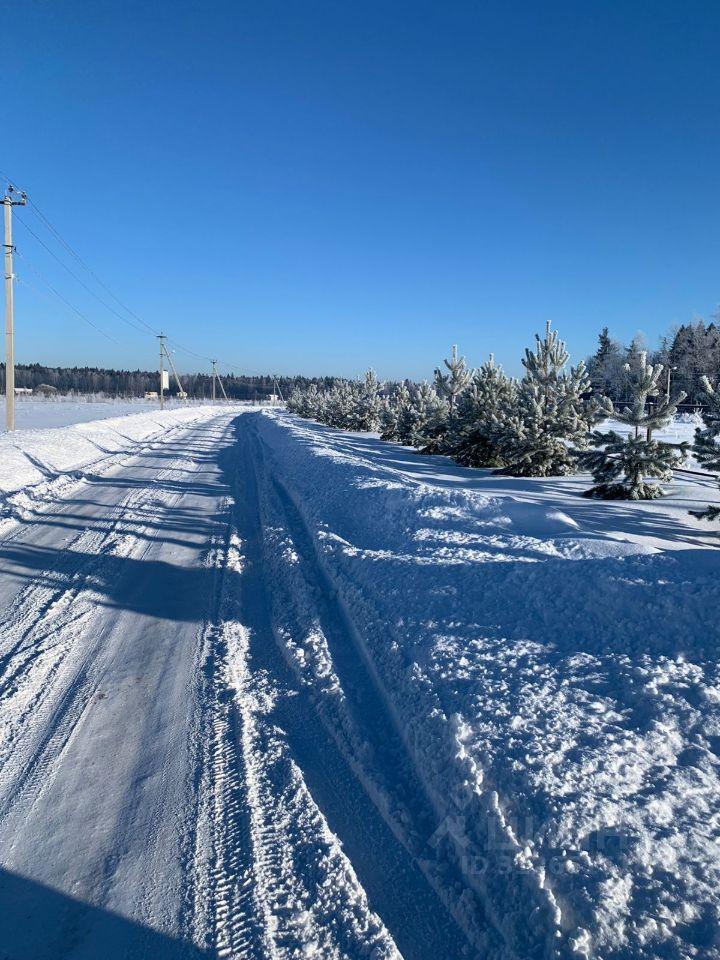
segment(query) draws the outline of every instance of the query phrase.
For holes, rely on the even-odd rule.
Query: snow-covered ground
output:
[[[524,481],[470,470],[364,435],[343,433],[277,412],[202,408],[137,416],[0,438],[0,477],[6,520],[0,531],[0,951],[9,958],[210,957],[604,958],[720,958],[720,669],[718,658],[719,533],[686,510],[720,496],[713,481],[689,478],[670,486],[667,499],[643,505],[582,499],[588,477]]]
[[[28,506],[61,493],[82,478],[89,469],[112,466],[126,454],[154,439],[162,439],[167,432],[192,423],[199,423],[215,417],[228,407],[179,405],[160,412],[156,407],[141,413],[131,413],[137,409],[136,404],[103,404],[107,417],[86,422],[77,419],[80,414],[74,404],[67,403],[75,412],[76,419],[70,418],[71,425],[50,429],[18,429],[12,433],[0,432],[0,532],[9,519],[21,514]]]
[[[18,396],[16,400],[16,429],[21,430],[59,427],[101,419],[157,410],[159,405],[157,400],[132,399],[124,400],[62,396],[50,398]],[[5,396],[0,398],[0,430],[4,430],[5,422]],[[182,401],[167,401],[166,409],[184,405]]]
[[[47,398],[21,396],[16,397],[16,429],[20,431],[53,428],[146,412],[159,412],[159,400],[102,398],[95,395],[80,396],[62,395]],[[165,410],[180,409],[201,406],[211,406],[211,400],[190,400],[186,401],[165,398]],[[0,395],[0,436],[5,428],[5,397]],[[233,402],[232,407],[252,405],[246,402],[239,403]]]
[[[688,507],[719,498],[714,482],[673,485],[666,501],[645,504],[601,503],[581,498],[589,479],[517,480],[469,470],[366,437],[267,416],[256,422],[267,456],[266,476],[296,513],[295,526],[277,514],[267,522],[279,539],[274,555],[277,581],[288,580],[297,566],[292,529],[304,529],[337,607],[371,662],[441,823],[432,841],[462,873],[469,919],[480,906],[499,941],[480,946],[492,956],[720,957],[720,668],[717,657],[720,630],[714,612],[720,594],[718,532],[687,514]],[[301,664],[324,651],[322,638],[308,632]],[[325,655],[315,672],[325,676],[333,670]]]

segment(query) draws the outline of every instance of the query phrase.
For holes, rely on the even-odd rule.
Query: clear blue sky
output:
[[[519,372],[522,349],[550,317],[576,357],[592,350],[601,325],[625,340],[642,328],[652,344],[669,326],[712,313],[720,296],[720,5],[707,2],[404,2],[241,2],[28,0],[4,12],[3,91],[4,121],[0,163],[113,290],[138,313],[202,354],[228,357],[248,371],[357,374],[371,364],[385,377],[428,376],[454,341],[474,364],[492,350],[511,372]],[[156,344],[120,323],[84,293],[18,224],[14,238],[21,251],[70,301],[123,342],[111,344],[64,309],[17,285],[17,361],[153,367]],[[19,257],[16,272],[37,287],[41,283]],[[19,214],[37,232],[42,229],[31,212]],[[177,354],[183,370],[201,364]]]

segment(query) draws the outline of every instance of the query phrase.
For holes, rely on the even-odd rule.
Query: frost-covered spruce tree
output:
[[[324,399],[323,395],[318,389],[316,384],[311,383],[304,389],[296,389],[290,397],[287,404],[287,408],[292,412],[296,413],[303,418],[319,420],[322,419],[322,410]]]
[[[444,358],[445,371],[436,367],[434,375],[434,386],[438,397],[446,402],[434,412],[432,422],[428,423],[426,453],[440,453],[447,452],[446,435],[455,431],[458,402],[470,383],[473,371],[469,369],[464,357],[458,357],[457,346],[452,345],[450,358]],[[447,413],[443,419],[443,412]]]
[[[428,441],[428,435],[426,431],[438,415],[438,410],[442,410],[444,403],[437,395],[435,389],[424,380],[421,384],[412,386],[409,391],[410,395],[409,402],[403,406],[398,415],[397,433],[399,442],[421,448],[425,447]]]
[[[357,386],[355,408],[353,412],[353,429],[370,432],[378,430],[380,423],[380,411],[381,407],[380,396],[380,385],[374,370],[370,369],[365,373],[364,381]]]
[[[337,380],[326,396],[324,418],[323,422],[340,429],[349,429],[356,398],[352,385],[348,380]]]
[[[607,432],[593,431],[590,442],[595,449],[581,454],[581,463],[590,469],[596,484],[586,495],[606,499],[625,499],[636,500],[653,499],[663,495],[661,487],[649,480],[667,481],[671,479],[673,468],[682,463],[686,450],[686,444],[674,444],[652,440],[652,432],[665,426],[686,394],[682,391],[672,400],[662,394],[660,379],[663,368],[662,364],[648,365],[646,352],[641,351],[635,364],[626,366],[628,385],[632,398],[632,404],[613,414],[616,419],[632,428],[627,436],[612,430]]]
[[[428,391],[423,395],[424,409],[424,420],[417,433],[417,441],[413,443],[420,448],[424,453],[439,454],[446,452],[448,427],[451,421],[449,403],[447,399],[439,396],[432,386],[428,386]]]
[[[477,467],[500,467],[504,465],[502,457],[502,442],[508,431],[507,422],[517,405],[517,383],[505,375],[501,367],[495,364],[493,354],[475,373],[469,387],[461,396],[458,403],[456,421],[453,431],[448,435],[447,442],[448,451],[461,465]]]
[[[286,402],[286,409],[290,412],[301,416],[305,416],[302,412],[306,390],[296,386],[290,394]]]
[[[703,414],[704,427],[696,429],[693,447],[693,451],[699,463],[713,471],[720,472],[720,380],[714,387],[705,376],[703,380],[704,392],[702,398],[705,404]],[[713,520],[720,517],[720,506],[710,506],[702,511],[690,511],[693,515],[703,519]]]
[[[389,441],[396,441],[400,439],[398,425],[401,412],[410,404],[410,393],[407,385],[404,381],[390,394],[382,398],[380,413],[380,433],[381,439]]]
[[[510,411],[504,422],[505,434],[500,445],[500,456],[506,465],[501,471],[516,476],[559,476],[574,472],[576,465],[575,448],[584,448],[592,424],[599,418],[600,405],[591,399],[591,384],[583,361],[567,370],[568,352],[548,321],[544,338],[537,335],[535,351],[528,348],[523,362],[526,372],[518,388],[515,411]]]

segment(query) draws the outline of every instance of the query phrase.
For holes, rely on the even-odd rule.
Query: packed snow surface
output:
[[[365,435],[343,433],[277,412],[204,408],[149,413],[0,438],[0,775],[0,955],[13,959],[117,957],[570,958],[720,958],[720,668],[717,657],[718,533],[686,512],[719,496],[713,480],[689,477],[673,482],[664,501],[636,504],[582,499],[588,477],[522,480],[468,470]]]

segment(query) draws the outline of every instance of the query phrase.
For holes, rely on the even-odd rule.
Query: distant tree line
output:
[[[663,338],[656,350],[648,350],[642,334],[638,334],[628,346],[610,337],[607,326],[600,332],[598,349],[587,361],[587,369],[595,392],[610,398],[616,405],[628,400],[628,380],[627,365],[634,369],[641,353],[645,352],[653,365],[662,364],[664,369],[663,380],[666,385],[668,374],[673,386],[687,394],[682,409],[704,405],[706,401],[705,377],[713,384],[720,378],[720,327],[716,318],[708,324],[701,320],[682,325]]]
[[[121,370],[87,367],[49,367],[38,364],[16,365],[16,387],[34,389],[43,384],[54,387],[61,393],[96,394],[122,398],[142,397],[146,392],[157,391],[159,386],[159,375],[157,371]],[[230,373],[221,377],[228,397],[233,400],[250,401],[263,401],[276,392],[276,381],[284,397],[288,396],[294,389],[307,387],[312,383],[321,389],[331,389],[336,379],[332,377],[311,378],[303,376],[277,376],[277,382],[272,375],[256,376],[237,375]],[[210,398],[212,394],[212,377],[206,373],[180,374],[181,384],[190,397],[198,399]],[[5,365],[0,363],[0,392],[5,392]],[[171,376],[169,396],[177,394],[177,386]],[[217,396],[222,398],[218,388]]]

